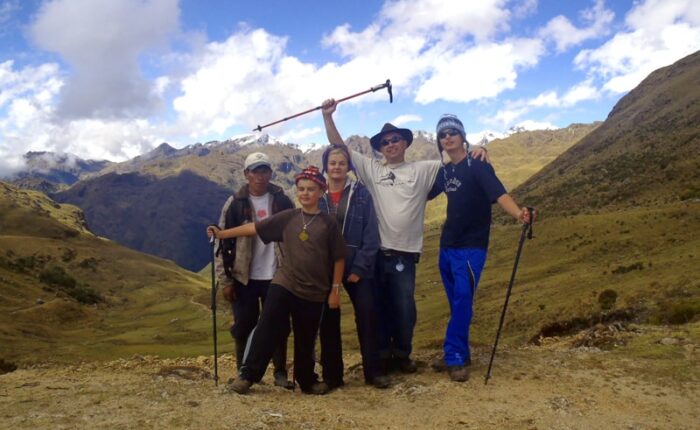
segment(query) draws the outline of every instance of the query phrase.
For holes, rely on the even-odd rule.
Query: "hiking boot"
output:
[[[444,359],[444,357],[437,357],[430,361],[430,367],[436,372],[443,372],[448,370],[448,366]],[[470,366],[471,364],[471,360],[467,359],[464,364],[464,366]]]
[[[287,373],[283,371],[275,371],[274,376],[274,385],[280,387],[290,390],[294,389],[294,383],[288,379]]]
[[[330,389],[328,384],[324,382],[317,382],[312,385],[308,391],[308,394],[321,395],[327,394],[328,393]]]
[[[230,390],[242,395],[247,393],[252,385],[252,382],[246,379],[239,377],[239,378],[228,384],[227,387]]]
[[[468,380],[470,375],[468,367],[462,366],[448,366],[447,369],[450,379],[457,382],[464,382]]]
[[[436,372],[444,372],[446,371],[448,367],[444,359],[444,357],[437,357],[430,361],[430,367]]]
[[[391,381],[389,377],[385,375],[379,375],[367,381],[367,384],[373,385],[376,388],[381,389],[385,389],[390,387]]]
[[[414,361],[407,357],[408,358],[403,358],[399,359],[399,368],[402,373],[415,373],[417,370],[417,366],[415,362],[416,361]]]
[[[340,387],[344,386],[344,382],[341,378],[341,380],[327,379],[329,380],[324,380],[324,381],[328,387],[329,392],[330,391]]]

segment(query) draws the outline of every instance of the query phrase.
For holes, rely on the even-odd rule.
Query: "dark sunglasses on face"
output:
[[[459,134],[459,132],[457,130],[453,129],[446,129],[438,134],[438,138],[441,139],[442,139],[448,136],[454,136]]]
[[[392,143],[396,143],[401,141],[404,140],[403,137],[397,136],[392,136],[392,137],[388,139],[384,139],[380,141],[380,146],[383,147],[388,145]]]

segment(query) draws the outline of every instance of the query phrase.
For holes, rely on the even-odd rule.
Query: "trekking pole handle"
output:
[[[216,235],[213,235],[213,236],[209,238],[209,244],[214,247],[215,241],[217,239]],[[208,228],[212,228],[217,230],[220,231],[221,229],[218,225],[214,224],[210,224],[209,223]]]
[[[527,208],[529,215],[530,222],[526,225],[527,230],[528,228],[527,238],[532,240],[533,236],[533,228],[534,220],[535,208],[533,207],[528,206]]]

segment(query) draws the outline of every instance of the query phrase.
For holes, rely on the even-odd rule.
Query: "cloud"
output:
[[[0,176],[10,174],[24,166],[23,154],[28,150],[42,150],[46,140],[43,131],[47,126],[52,113],[52,100],[59,91],[63,84],[58,72],[59,68],[57,64],[45,64],[38,66],[27,66],[20,69],[16,68],[13,61],[0,62],[0,137]]]
[[[283,142],[295,143],[308,137],[320,135],[323,130],[319,127],[313,127],[309,128],[295,129],[284,133],[277,139]]]
[[[536,109],[559,109],[570,108],[584,101],[599,99],[600,95],[600,91],[593,85],[592,79],[587,79],[570,87],[561,97],[557,92],[552,90],[543,92],[532,98],[506,102],[505,107],[501,109],[491,118],[482,117],[481,120],[486,123],[508,127],[514,126],[517,127],[523,123],[516,123],[517,119],[522,117]],[[528,124],[550,124],[548,123],[537,123],[530,120],[524,122]]]
[[[416,94],[415,101],[422,104],[427,104],[439,100],[444,100],[465,103],[471,101],[494,97],[506,90],[515,88],[518,74],[517,69],[534,65],[544,52],[543,46],[539,41],[532,39],[514,39],[507,42],[476,46],[463,52],[444,56],[450,60],[443,58],[436,61],[435,68],[431,76],[421,85]],[[440,64],[449,60],[449,67],[440,67]]]
[[[76,154],[83,158],[122,161],[148,151],[156,144],[163,141],[162,127],[152,125],[149,121],[141,119],[92,119],[88,118],[70,121],[55,121],[55,110],[59,93],[64,84],[57,64],[49,63],[38,66],[27,66],[17,69],[12,61],[0,63],[0,148],[0,177],[8,176],[25,166],[23,156],[27,151],[47,151]]]
[[[337,28],[323,39],[324,46],[335,50],[351,60],[339,67],[345,68],[357,63],[370,66],[370,70],[379,69],[392,70],[392,80],[398,88],[413,95],[416,102],[426,104],[439,100],[465,102],[494,97],[506,90],[514,88],[519,71],[536,64],[544,53],[543,44],[537,39],[515,38],[498,41],[497,36],[508,29],[511,15],[507,1],[457,2],[430,0],[387,2],[375,22],[360,31],[353,32],[348,24]],[[526,0],[517,3],[520,13],[528,13],[537,3]]]
[[[142,75],[137,58],[147,50],[165,45],[169,35],[178,29],[179,9],[176,0],[123,0],[119,1],[101,0],[55,0],[43,4],[29,30],[32,40],[42,49],[57,53],[71,66],[71,73],[62,92],[56,114],[65,118],[130,118],[150,115],[159,105],[159,101],[153,91],[152,84]]]
[[[576,67],[587,72],[591,76],[604,81],[603,88],[613,93],[622,93],[633,89],[650,73],[700,49],[700,3],[693,0],[648,0],[641,3],[637,3],[625,17],[626,28],[600,47],[581,51],[574,60]]]
[[[421,116],[412,114],[409,114],[405,115],[401,115],[397,117],[390,121],[390,123],[395,124],[393,125],[399,126],[413,122],[417,122],[422,121],[423,118]]]
[[[471,35],[478,40],[488,40],[499,32],[508,30],[508,23],[510,16],[507,0],[486,0],[475,2],[462,1],[458,2],[438,0],[400,0],[386,2],[380,14],[381,18],[390,25],[385,26],[384,32],[390,37],[398,33],[413,32],[421,34],[435,34],[439,39],[452,38],[460,38],[466,35]]]
[[[285,117],[307,103],[307,108],[313,106],[312,96],[303,90],[309,87],[317,70],[314,66],[284,55],[287,39],[269,33],[262,29],[243,28],[223,42],[212,42],[206,46],[195,71],[180,81],[181,94],[173,100],[173,107],[179,115],[180,122],[195,133],[210,132],[221,134],[233,125],[246,125],[251,128]]]
[[[549,122],[543,122],[531,120],[526,120],[518,123],[514,126],[514,129],[519,130],[525,130],[529,131],[538,130],[555,130],[559,128],[555,125]]]
[[[606,9],[603,0],[596,0],[595,4],[592,8],[583,10],[580,14],[582,20],[586,26],[581,28],[576,27],[568,18],[562,15],[557,16],[549,21],[546,26],[539,31],[540,37],[547,39],[555,44],[557,52],[563,52],[573,46],[578,45],[587,40],[595,38],[599,38],[608,34],[610,30],[609,26],[614,19],[614,13],[610,10]]]

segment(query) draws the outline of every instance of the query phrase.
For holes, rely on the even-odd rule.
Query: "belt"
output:
[[[389,257],[396,256],[411,257],[415,257],[420,255],[420,253],[412,252],[408,252],[391,249],[380,249],[380,251],[384,255]]]

